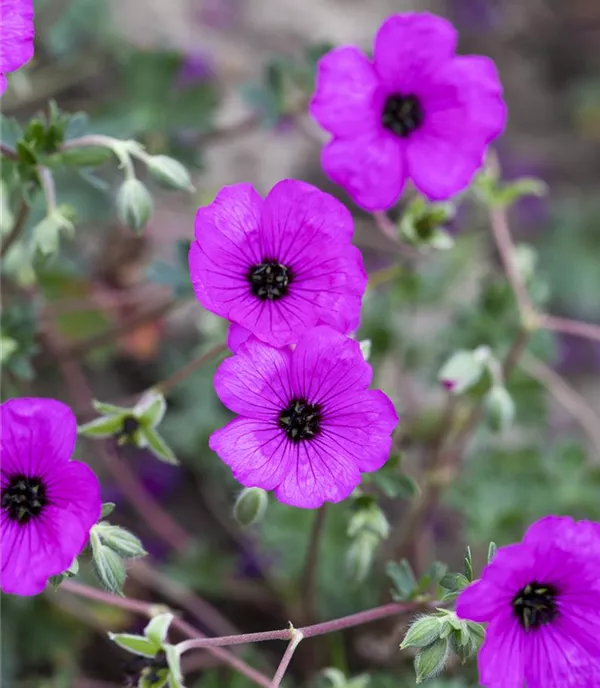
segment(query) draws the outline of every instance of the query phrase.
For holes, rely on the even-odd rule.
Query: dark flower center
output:
[[[399,137],[407,137],[414,131],[420,127],[423,122],[424,116],[423,110],[419,101],[415,95],[404,95],[396,93],[388,96],[383,109],[381,122],[383,126]]]
[[[37,477],[29,477],[19,474],[12,477],[8,485],[2,490],[1,499],[2,508],[5,509],[10,519],[21,524],[26,524],[33,518],[39,516],[43,509],[49,502],[46,496],[46,489],[41,479]]]
[[[293,399],[287,408],[282,411],[279,416],[279,425],[285,432],[287,436],[292,442],[297,443],[304,440],[310,440],[320,433],[320,426],[322,418],[321,413],[321,407],[317,404],[311,404],[304,399]]]
[[[124,439],[133,440],[133,436],[136,430],[140,427],[140,423],[138,419],[134,416],[126,416],[123,420],[121,429],[118,435]]]
[[[288,287],[292,280],[292,275],[290,269],[276,261],[266,260],[250,268],[247,274],[247,279],[250,284],[251,293],[255,296],[264,301],[268,300],[272,301],[277,300],[288,294]]]
[[[522,627],[527,631],[530,629],[536,629],[553,621],[558,614],[558,609],[556,601],[558,591],[553,585],[540,583],[534,581],[520,590],[512,601],[512,606],[514,613]]]

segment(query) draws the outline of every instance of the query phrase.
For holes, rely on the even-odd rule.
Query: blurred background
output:
[[[328,508],[320,551],[314,620],[325,620],[389,600],[385,563],[406,556],[419,574],[436,558],[458,570],[468,542],[479,570],[491,539],[501,545],[519,538],[530,521],[550,512],[600,519],[599,437],[581,431],[581,420],[526,370],[518,370],[509,387],[517,406],[515,428],[500,438],[479,427],[457,478],[412,534],[403,532],[405,517],[415,500],[426,457],[436,439],[444,398],[435,375],[453,350],[487,344],[502,354],[514,336],[517,311],[492,246],[486,213],[466,196],[451,227],[456,247],[413,263],[401,260],[374,222],[323,176],[318,159],[323,135],[306,114],[317,58],[332,45],[354,43],[368,50],[380,22],[395,11],[430,10],[452,19],[460,31],[460,52],[490,55],[498,64],[510,113],[508,129],[495,147],[505,179],[534,175],[548,183],[549,195],[518,202],[509,213],[513,237],[534,247],[531,291],[548,312],[600,324],[600,4],[595,0],[444,0],[430,2],[383,0],[36,0],[36,57],[28,67],[12,75],[2,103],[3,115],[24,122],[54,99],[65,112],[86,111],[89,132],[140,140],[150,152],[170,154],[191,169],[197,193],[166,193],[152,186],[156,210],[144,235],[137,236],[116,221],[114,196],[121,176],[112,162],[94,171],[75,169],[56,177],[59,201],[75,208],[76,239],[62,242],[60,257],[44,263],[37,277],[65,343],[63,358],[79,362],[96,399],[128,400],[225,338],[226,325],[195,302],[186,266],[195,208],[210,201],[222,185],[249,180],[263,195],[282,177],[302,178],[338,196],[355,212],[357,239],[369,271],[388,276],[367,291],[359,339],[371,338],[375,383],[392,397],[402,418],[394,463],[370,487],[392,526],[365,579],[358,583],[348,553],[353,541],[346,531],[356,505],[351,500]],[[315,514],[270,503],[263,522],[243,531],[231,516],[239,487],[206,445],[209,434],[229,419],[212,390],[213,361],[168,394],[169,408],[160,430],[183,464],[175,468],[134,447],[120,447],[119,458],[188,535],[179,543],[162,540],[132,506],[113,470],[97,458],[92,444],[78,443],[78,455],[102,475],[103,500],[117,503],[112,519],[140,535],[160,578],[141,567],[133,571],[126,589],[128,596],[170,604],[209,636],[280,628],[306,614],[302,573]],[[114,608],[91,603],[58,591],[34,599],[2,597],[2,687],[100,688],[123,685],[127,656],[108,641],[104,630],[140,632],[143,621]],[[373,688],[415,686],[410,653],[397,651],[408,619],[400,618],[303,643],[291,666],[287,685],[328,685],[318,672],[329,665],[352,677],[368,674]],[[35,394],[68,400],[59,370],[38,338],[40,319],[31,303],[3,289],[2,335],[18,344],[3,356],[3,398]],[[584,398],[588,414],[600,414],[600,343],[537,332],[529,350],[561,376]],[[253,684],[199,652],[191,658],[186,685],[199,688],[244,688]],[[277,643],[239,649],[240,656],[269,673],[282,651]],[[477,685],[474,665],[452,662],[446,677],[431,686],[463,688]],[[26,264],[8,255],[4,273],[25,286],[31,277]],[[193,592],[212,605],[193,614]],[[75,409],[82,421],[91,417],[88,409]],[[33,213],[32,226],[42,217],[42,206]],[[95,584],[84,565],[81,578]]]

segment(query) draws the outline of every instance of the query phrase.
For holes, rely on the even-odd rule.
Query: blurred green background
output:
[[[331,44],[356,43],[367,48],[382,19],[399,10],[431,10],[451,18],[461,31],[461,52],[490,54],[498,63],[510,112],[509,127],[495,148],[505,177],[536,176],[549,184],[548,197],[523,199],[510,210],[514,238],[535,248],[537,263],[531,293],[553,313],[600,324],[600,45],[597,40],[600,5],[584,0],[451,0],[436,2],[369,0],[39,0],[36,4],[36,57],[28,67],[13,75],[2,105],[4,115],[25,122],[54,98],[64,111],[88,113],[87,132],[140,140],[150,152],[170,154],[191,168],[197,194],[166,193],[154,187],[155,212],[146,233],[138,237],[115,220],[114,197],[120,178],[114,164],[57,175],[58,201],[72,205],[77,215],[75,240],[62,242],[60,256],[36,266],[40,287],[57,314],[61,332],[85,371],[96,399],[131,398],[225,337],[226,325],[195,303],[187,275],[187,253],[196,206],[209,202],[222,185],[250,180],[262,194],[283,177],[303,178],[350,202],[324,178],[319,165],[320,132],[305,113],[317,57]],[[419,574],[436,558],[458,569],[468,542],[480,567],[491,539],[501,544],[518,539],[529,522],[550,512],[600,519],[600,458],[575,420],[539,383],[519,369],[509,385],[517,406],[515,429],[500,438],[479,427],[456,481],[411,539],[417,546],[406,552],[403,525],[437,432],[444,396],[435,375],[452,350],[487,344],[502,356],[515,334],[516,318],[513,300],[493,249],[485,213],[467,196],[451,228],[457,245],[414,263],[400,262],[369,216],[354,207],[358,243],[371,273],[395,265],[388,280],[367,291],[359,339],[371,338],[375,383],[392,397],[402,419],[396,447],[403,461],[384,470],[391,487],[382,479],[369,486],[393,527],[365,581],[353,583],[347,557],[353,500],[328,508],[319,561],[316,618],[325,620],[387,601],[390,587],[384,564],[405,554]],[[270,502],[264,522],[243,532],[230,515],[239,487],[207,446],[208,435],[229,418],[212,391],[213,362],[173,390],[161,430],[183,464],[181,468],[166,466],[144,451],[124,447],[120,452],[150,493],[193,537],[193,546],[177,554],[151,532],[86,445],[80,442],[77,453],[101,474],[104,500],[118,504],[112,519],[138,533],[161,572],[210,601],[237,630],[254,631],[283,627],[303,612],[302,570],[314,514]],[[104,629],[140,631],[144,623],[117,610],[52,591],[35,599],[2,597],[2,686],[106,688],[123,684],[125,654],[109,642]],[[410,653],[397,650],[409,619],[399,618],[302,644],[287,681],[314,685],[319,669],[333,665],[350,677],[368,673],[373,688],[414,686]],[[2,335],[18,343],[15,351],[3,348],[3,397],[35,394],[67,399],[59,373],[39,343],[36,307],[3,285]],[[595,414],[600,408],[600,344],[585,340],[537,333],[529,349],[577,388]],[[244,688],[252,684],[200,653],[186,683],[197,688]],[[475,685],[475,667],[452,662],[446,679],[431,683],[432,688],[462,688]],[[281,648],[270,644],[241,649],[241,657],[262,668],[276,665]],[[130,596],[173,604],[161,591],[135,577],[126,586]],[[8,277],[27,286],[29,274],[18,255],[4,264]],[[209,624],[200,629],[211,635],[231,632]],[[42,203],[33,213],[30,228],[42,217]],[[10,125],[4,122],[2,139],[10,138]],[[9,225],[10,210],[3,208],[3,225]],[[85,565],[81,576],[95,584]]]

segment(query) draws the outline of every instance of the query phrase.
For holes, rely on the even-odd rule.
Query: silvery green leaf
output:
[[[152,428],[144,428],[140,430],[140,434],[145,438],[147,445],[150,450],[156,457],[169,464],[178,465],[179,462],[173,452],[160,435]]]
[[[510,394],[503,386],[494,385],[485,397],[485,417],[488,425],[493,432],[500,433],[504,432],[509,429],[513,422],[515,414],[515,405]]]
[[[149,156],[145,158],[148,170],[154,178],[168,188],[186,191],[194,191],[194,187],[191,181],[190,175],[184,165],[174,159],[164,155],[158,155],[154,156]]]
[[[108,632],[108,635],[111,640],[124,649],[125,649],[134,654],[146,657],[154,657],[159,649],[152,641],[145,637],[137,635],[121,633],[116,634]]]
[[[403,558],[400,562],[388,562],[386,569],[386,573],[392,580],[395,586],[394,598],[398,600],[404,600],[409,599],[411,595],[417,586],[417,582],[409,562]]]
[[[488,564],[492,561],[496,554],[497,550],[497,546],[494,542],[490,542],[488,550],[487,560]]]
[[[166,402],[164,396],[156,392],[152,391],[143,396],[134,408],[134,413],[144,427],[149,427],[153,428],[157,427],[163,418],[166,410]]]
[[[364,339],[359,342],[360,349],[362,354],[365,361],[368,361],[370,357],[372,348],[372,343],[370,339]]]
[[[173,613],[162,613],[153,617],[144,629],[144,635],[156,646],[157,650],[162,647],[166,639],[169,627],[174,617]]]
[[[321,672],[324,678],[326,678],[331,684],[332,688],[346,688],[346,683],[347,683],[345,675],[342,671],[336,668],[329,667],[325,669]]]
[[[128,559],[141,557],[147,554],[141,542],[137,537],[127,530],[121,527],[102,522],[94,526],[94,533],[99,537],[103,544],[109,547],[121,557]]]
[[[348,549],[346,556],[346,568],[349,578],[354,582],[359,583],[365,580],[371,568],[376,550],[381,540],[372,533],[365,531],[357,536]]]
[[[106,438],[114,435],[121,431],[122,427],[122,418],[115,416],[104,416],[99,418],[78,427],[78,433],[87,437]]]

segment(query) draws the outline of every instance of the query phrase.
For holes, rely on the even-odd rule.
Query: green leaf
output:
[[[441,587],[452,592],[457,592],[462,590],[469,586],[470,582],[463,574],[457,573],[446,573],[440,581]]]
[[[121,431],[123,422],[122,418],[118,416],[105,416],[107,417],[102,417],[78,427],[78,434],[89,437],[104,438],[115,435]]]
[[[417,585],[416,579],[409,563],[405,558],[398,562],[388,562],[386,569],[386,573],[393,581],[395,588],[395,599],[402,600],[406,600],[410,598]]]
[[[143,396],[133,409],[134,413],[144,427],[154,428],[158,426],[163,418],[167,408],[166,401],[162,393],[152,391]]]
[[[144,635],[156,646],[157,650],[163,647],[167,636],[170,625],[174,618],[173,614],[167,612],[154,616],[147,625],[144,630]]]
[[[496,191],[493,197],[493,205],[510,206],[520,199],[527,196],[544,197],[548,192],[548,185],[540,179],[529,177],[523,177],[513,182],[509,182],[502,185]]]
[[[154,642],[147,638],[142,636],[130,634],[125,634],[121,633],[117,634],[108,632],[109,638],[119,646],[135,654],[146,657],[154,657],[160,648]]]
[[[494,385],[487,394],[485,398],[485,417],[488,427],[494,432],[499,433],[503,433],[510,428],[514,420],[515,414],[515,404],[510,394],[505,387],[498,385]]]
[[[151,195],[147,188],[141,181],[136,178],[130,178],[124,180],[117,193],[117,211],[119,219],[123,224],[128,226],[137,233],[141,232],[145,227],[151,218],[153,211],[153,200]]]
[[[472,556],[471,547],[467,545],[464,558],[464,571],[466,579],[470,582],[473,580],[473,573]]]
[[[490,542],[488,550],[487,560],[488,564],[491,563],[495,556],[497,551],[497,546],[494,542]]]
[[[174,465],[179,465],[179,462],[173,452],[160,435],[153,428],[142,428],[140,431],[147,441],[147,445],[150,450],[156,457],[165,462]]]

